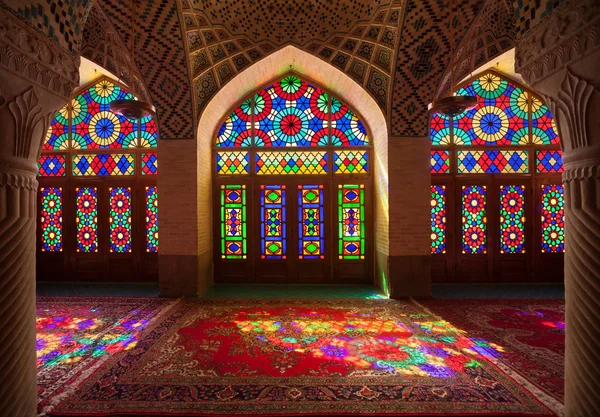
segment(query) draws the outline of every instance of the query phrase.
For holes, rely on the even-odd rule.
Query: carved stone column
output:
[[[37,161],[49,122],[54,114],[67,100],[73,88],[77,85],[79,58],[64,53],[55,45],[25,26],[11,15],[0,8],[0,376],[0,415],[13,417],[36,416],[35,279]]]
[[[571,0],[556,9],[546,21],[538,25],[520,41],[516,49],[517,70],[535,89],[545,96],[555,117],[562,143],[565,171],[563,175],[565,194],[566,245],[565,254],[566,316],[565,412],[567,416],[600,416],[600,166],[600,3],[596,0]]]

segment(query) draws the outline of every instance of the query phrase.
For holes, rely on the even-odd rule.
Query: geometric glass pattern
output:
[[[142,175],[157,175],[157,167],[158,163],[157,158],[157,153],[142,153],[142,164],[141,169]]]
[[[256,152],[256,173],[260,175],[265,174],[277,175],[292,174],[326,174],[328,171],[328,154],[325,152],[312,151],[302,152]]]
[[[62,187],[40,187],[41,201],[40,219],[41,229],[41,250],[44,252],[62,252],[62,246]]]
[[[446,253],[446,186],[442,185],[431,185],[431,254],[442,254]]]
[[[66,172],[65,155],[41,155],[41,156],[38,162],[38,176],[65,176]]]
[[[68,116],[68,104],[65,104],[56,114],[49,127],[43,145],[42,150],[59,150],[68,148],[68,127],[69,123]]]
[[[221,255],[223,259],[246,259],[247,254],[246,241],[246,185],[222,185],[220,198],[221,212]]]
[[[328,109],[328,97],[325,92],[294,76],[290,75],[255,95],[255,146],[313,146],[328,145],[327,113]]]
[[[131,201],[131,187],[109,187],[109,219],[110,253],[130,253],[132,249],[132,238],[131,234],[132,230],[131,219],[132,214]]]
[[[450,122],[450,117],[439,113],[434,113],[431,119],[430,126],[430,136],[431,144],[435,146],[438,145],[451,145]]]
[[[339,174],[354,174],[367,173],[369,169],[368,162],[368,151],[348,150],[343,151],[334,151],[334,173]]]
[[[216,164],[217,174],[223,175],[240,174],[248,174],[249,170],[249,152],[216,152]]]
[[[491,73],[487,73],[459,90],[455,93],[460,96],[477,96],[478,103],[476,107],[454,117],[454,143],[460,145],[525,145],[529,141],[527,124],[528,114],[528,93],[506,80]]]
[[[158,139],[156,123],[153,116],[147,116],[140,120],[140,142],[139,146],[146,148],[156,148]],[[137,129],[137,122],[135,126]]]
[[[146,239],[146,252],[158,252],[158,197],[157,186],[145,186],[145,213],[146,217],[145,221]]]
[[[563,172],[564,170],[562,158],[562,151],[558,150],[541,150],[536,152],[536,168],[538,173],[542,173]]]
[[[364,224],[364,185],[355,185],[346,184],[342,185],[338,185],[338,211],[339,233],[339,259],[364,259],[365,247]]]
[[[286,235],[287,231],[286,222],[286,185],[261,185],[260,190],[261,252],[261,259],[286,259]]]
[[[564,193],[563,186],[559,184],[553,185],[541,185],[541,200],[542,204],[541,211],[542,253],[560,253],[564,252]]]
[[[97,188],[93,187],[76,187],[76,206],[77,252],[94,253],[98,251],[98,233],[97,219],[98,215],[97,204]]]
[[[431,150],[430,153],[430,172],[433,174],[442,174],[450,172],[450,152],[442,150]]]
[[[532,99],[532,143],[542,145],[559,144],[560,140],[555,121],[549,108],[534,96]]]
[[[130,154],[88,154],[84,155],[73,155],[73,176],[101,176],[134,175],[134,155]]]
[[[457,155],[458,157],[458,173],[462,174],[467,173],[486,173],[490,174],[501,173],[528,173],[528,151],[501,151],[497,150],[479,151],[459,151]]]
[[[221,126],[217,135],[217,139],[216,146],[221,147],[232,147],[251,146],[251,101],[249,98],[239,107],[231,113]]]
[[[324,240],[324,198],[323,185],[298,185],[298,215],[299,259],[324,259],[324,253],[325,249]]]
[[[358,119],[356,115],[338,100],[332,97],[331,112],[331,136],[331,144],[335,146],[365,146],[369,145],[369,141],[367,133],[362,121]]]
[[[500,185],[500,253],[520,254],[525,253],[525,186],[521,185]]]
[[[477,185],[471,186],[462,186],[462,254],[485,254],[487,250],[486,246],[487,240],[486,225],[487,221],[486,206],[486,186]]]

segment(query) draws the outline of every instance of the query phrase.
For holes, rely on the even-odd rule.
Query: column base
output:
[[[404,255],[402,256],[389,256],[389,282],[388,286],[390,298],[396,299],[410,297],[431,297],[431,255]]]

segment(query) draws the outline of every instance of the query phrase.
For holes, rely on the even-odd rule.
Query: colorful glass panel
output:
[[[505,253],[520,254],[525,253],[525,186],[521,185],[500,185],[500,253]]]
[[[363,151],[350,150],[346,151],[334,151],[334,173],[339,174],[360,174],[369,172],[368,155],[368,151]]]
[[[73,176],[109,176],[134,175],[134,155],[130,154],[88,154],[84,155],[73,155],[72,164],[73,162]]]
[[[562,158],[562,151],[558,150],[543,150],[536,152],[536,169],[538,173],[544,173],[563,172],[564,170]]]
[[[331,144],[337,146],[365,146],[369,145],[369,138],[365,127],[360,119],[345,105],[336,98],[332,98],[331,109]]]
[[[430,152],[430,172],[434,174],[444,174],[450,172],[450,152],[441,150],[434,150]]]
[[[97,188],[93,187],[76,187],[76,219],[77,247],[77,252],[94,253],[98,251],[98,233],[97,219],[98,215],[97,204]]]
[[[541,145],[558,144],[560,143],[557,127],[555,121],[549,108],[545,105],[536,97],[532,97],[532,143]]]
[[[485,173],[489,174],[504,173],[529,173],[528,160],[528,151],[501,151],[497,150],[481,151],[459,151],[457,152],[458,162],[458,173],[462,174],[471,173]]]
[[[454,117],[454,143],[460,145],[524,145],[528,143],[528,130],[527,126],[528,112],[528,93],[516,86],[492,73],[488,73],[470,83],[457,91],[456,95],[465,96],[477,96],[478,102],[476,107]]]
[[[446,186],[442,185],[431,185],[431,254],[446,254]]]
[[[142,162],[141,169],[142,175],[158,175],[158,162],[156,153],[143,153],[142,156]]]
[[[216,146],[221,147],[236,147],[249,146],[252,144],[251,125],[251,117],[252,110],[251,101],[249,98],[239,107],[233,111],[220,127],[217,136]]]
[[[145,209],[146,217],[145,221],[146,235],[146,252],[150,252],[154,253],[158,252],[158,246],[159,242],[158,237],[158,197],[157,186],[145,186]]]
[[[223,175],[240,174],[248,174],[249,170],[249,152],[217,152],[216,157],[216,166],[217,174]]]
[[[299,259],[324,259],[324,253],[325,249],[324,240],[324,198],[323,185],[298,185],[298,220],[299,252]]]
[[[132,213],[131,202],[131,187],[109,187],[109,220],[110,242],[110,253],[130,253],[132,249],[132,234],[131,217]]]
[[[62,187],[40,187],[41,208],[40,213],[41,237],[41,252],[62,252],[62,235],[63,231],[62,226],[62,207]]]
[[[542,249],[542,253],[560,253],[564,252],[564,191],[562,185],[557,184],[553,185],[541,185],[541,198],[542,202],[541,213]]]
[[[485,254],[487,250],[486,246],[487,240],[487,229],[486,225],[487,221],[487,202],[486,204],[487,193],[486,186],[478,185],[472,186],[462,186],[462,254]]]
[[[51,122],[44,141],[42,149],[45,150],[58,150],[67,149],[69,145],[68,139],[69,125],[68,104],[65,104],[59,111]]]
[[[221,255],[223,259],[246,259],[247,254],[246,241],[246,185],[222,185],[221,190]]]
[[[287,222],[286,215],[286,185],[260,185],[260,192],[261,245],[261,259],[286,259],[287,230],[286,226]]]
[[[438,113],[434,113],[431,119],[430,126],[430,136],[431,144],[435,146],[440,145],[450,145],[451,143],[450,118],[448,116]]]
[[[356,185],[347,184],[343,185],[338,185],[338,207],[339,259],[351,260],[356,259],[364,259],[365,250],[364,211],[364,204],[365,200],[364,191],[364,185]]]
[[[147,117],[140,119],[140,146],[147,148],[156,148],[157,146],[158,137],[156,123],[152,115]],[[137,123],[135,127],[137,129]]]
[[[327,152],[312,151],[308,152],[256,152],[256,173],[260,175],[268,174],[273,175],[302,174],[326,174],[328,171],[328,156]]]
[[[65,176],[66,172],[65,155],[41,155],[41,156],[38,162],[38,176]]]

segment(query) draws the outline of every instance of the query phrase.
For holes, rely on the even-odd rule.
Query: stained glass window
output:
[[[216,152],[216,166],[217,174],[223,175],[240,174],[248,174],[249,170],[249,160],[250,154],[247,152]]]
[[[156,153],[143,153],[142,156],[142,175],[154,175],[158,174],[158,159]]]
[[[286,185],[260,185],[260,192],[261,250],[261,258],[266,259],[286,259],[287,232],[286,203]]]
[[[354,185],[347,184],[343,185],[338,185],[338,221],[339,243],[339,258],[348,260],[355,259],[364,259],[365,249],[364,218],[365,214],[364,209],[364,185]]]
[[[535,144],[547,145],[552,144],[559,144],[560,140],[556,124],[551,112],[548,107],[535,97],[532,97],[532,143]]]
[[[66,172],[65,155],[41,155],[41,156],[38,162],[38,176],[65,176]]]
[[[558,150],[543,150],[539,151],[536,151],[536,169],[538,173],[542,173],[563,172],[564,170],[562,158],[562,151]]]
[[[541,185],[541,195],[542,205],[541,209],[542,253],[560,253],[564,252],[564,195],[563,186],[558,184],[552,185]]]
[[[225,259],[246,259],[247,254],[246,241],[246,185],[222,185],[221,190],[221,256]]]
[[[130,175],[134,175],[134,155],[130,154],[87,154],[85,155],[73,155],[72,159],[74,176],[109,176]]]
[[[146,252],[158,252],[158,197],[157,186],[145,186],[145,211],[146,217],[145,221],[146,235]]]
[[[69,121],[68,114],[68,104],[65,104],[52,120],[45,139],[42,149],[45,150],[54,150],[67,149],[69,145],[68,138]]]
[[[463,151],[459,150],[457,153],[458,163],[458,173],[464,174],[467,173],[485,173],[489,174],[500,173],[529,173],[528,162],[528,151],[500,151],[496,150],[480,151]]]
[[[131,187],[109,187],[109,217],[110,239],[110,252],[123,253],[128,253],[132,251],[131,222],[132,209],[131,206]]]
[[[252,137],[251,134],[251,115],[252,111],[251,106],[251,100],[247,99],[243,104],[230,114],[228,118],[223,123],[217,134],[217,141],[216,146],[225,147],[233,147],[250,146]]]
[[[77,240],[77,252],[98,252],[98,233],[97,219],[98,215],[97,206],[97,188],[93,187],[76,187],[76,218]]]
[[[446,253],[446,186],[442,185],[431,185],[431,254],[442,254]]]
[[[41,250],[44,252],[61,252],[63,248],[62,245],[62,235],[63,231],[62,224],[63,222],[62,187],[40,187],[41,201],[40,219],[41,231]]]
[[[327,152],[314,151],[310,152],[256,152],[256,173],[260,175],[269,174],[281,175],[294,174],[326,174],[328,171],[328,156]]]
[[[349,150],[345,151],[334,151],[334,173],[339,174],[360,174],[369,172],[368,155],[368,151]]]
[[[487,191],[486,186],[478,185],[471,186],[462,186],[462,253],[467,254],[485,254],[487,250],[486,246],[487,240],[487,212],[487,205],[486,201],[487,195]]]
[[[299,252],[299,259],[324,259],[325,248],[324,241],[324,200],[323,185],[298,185],[298,220]]]
[[[331,113],[332,145],[351,146],[365,146],[369,144],[368,136],[365,128],[361,120],[347,107],[335,98],[332,98]]]
[[[430,123],[430,136],[432,145],[450,145],[451,143],[450,118],[447,116],[439,113],[435,113],[432,117]]]
[[[500,185],[500,253],[511,253],[518,254],[525,253],[525,186],[521,185]]]
[[[147,148],[156,148],[157,146],[158,137],[156,123],[152,116],[147,116],[147,117],[140,119],[140,146]]]
[[[450,173],[450,152],[441,150],[434,150],[430,152],[430,169],[431,173],[440,174]]]

